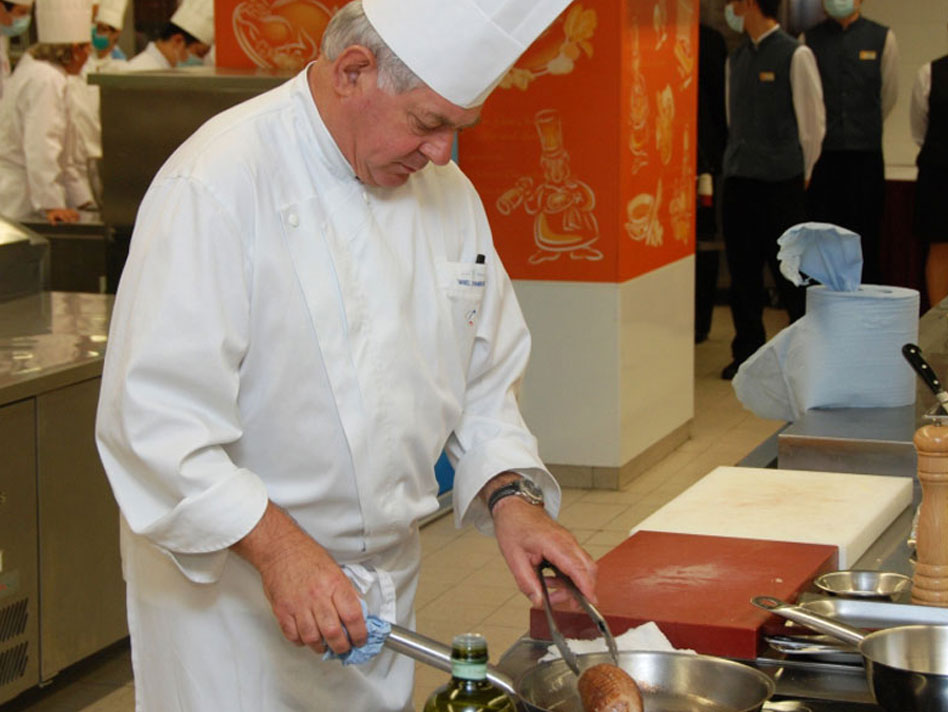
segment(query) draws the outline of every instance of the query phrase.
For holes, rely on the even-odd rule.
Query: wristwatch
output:
[[[529,479],[522,477],[522,478],[504,485],[494,490],[490,496],[487,504],[489,512],[492,514],[495,506],[502,499],[509,496],[519,496],[530,504],[535,505],[543,506],[544,502],[544,498],[542,490],[533,482]]]

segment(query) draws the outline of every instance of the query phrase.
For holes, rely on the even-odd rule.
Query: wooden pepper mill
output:
[[[917,560],[912,591],[912,602],[925,605],[948,606],[948,425],[926,425],[915,431],[914,442],[918,456],[918,475],[922,490],[922,499],[916,534]]]

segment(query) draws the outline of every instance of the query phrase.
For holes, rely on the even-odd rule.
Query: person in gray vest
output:
[[[914,233],[928,245],[925,272],[927,294],[931,305],[935,306],[948,295],[948,55],[920,67],[913,90],[910,108],[910,121],[912,136],[922,150],[917,158],[918,172],[915,197]]]
[[[729,26],[736,31],[746,31],[748,37],[729,57],[726,69],[726,85],[729,134],[724,158],[723,223],[727,261],[731,277],[730,304],[736,333],[732,345],[732,362],[722,370],[722,379],[731,380],[742,363],[767,341],[762,319],[764,300],[763,268],[766,263],[771,269],[781,300],[792,321],[802,316],[805,308],[804,289],[795,287],[780,274],[777,262],[777,239],[788,228],[806,220],[805,186],[818,159],[825,132],[825,112],[821,82],[813,52],[782,30],[776,18],[780,0],[730,0],[724,8]]]
[[[816,56],[824,91],[827,121],[827,131],[821,156],[815,168],[808,192],[808,211],[811,219],[835,224],[850,229],[861,236],[863,257],[862,283],[881,283],[880,234],[885,197],[885,174],[882,146],[883,122],[896,104],[898,93],[898,50],[894,34],[891,30],[862,16],[862,0],[823,0],[823,6],[829,18],[803,34],[803,39]]]

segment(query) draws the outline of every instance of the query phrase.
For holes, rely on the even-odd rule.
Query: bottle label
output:
[[[468,680],[481,680],[486,679],[487,671],[487,666],[486,662],[475,662],[454,660],[452,663],[452,676],[456,678]]]

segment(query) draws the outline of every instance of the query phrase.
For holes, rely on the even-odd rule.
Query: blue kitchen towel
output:
[[[796,286],[809,283],[800,272],[833,290],[849,292],[857,290],[860,284],[863,260],[859,235],[847,229],[826,223],[806,222],[788,229],[778,240],[779,249],[778,256],[781,273]]]
[[[324,660],[339,659],[344,666],[365,663],[374,658],[381,650],[391,630],[391,624],[373,615],[369,615],[365,602],[361,601],[362,608],[365,619],[368,635],[367,641],[362,647],[354,647],[344,654],[338,654],[328,649],[323,657]]]

